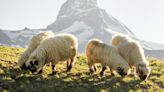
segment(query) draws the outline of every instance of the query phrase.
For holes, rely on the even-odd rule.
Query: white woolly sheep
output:
[[[101,76],[105,74],[104,71],[106,70],[106,66],[109,66],[111,71],[111,75],[115,75],[115,72],[117,72],[122,76],[124,76],[128,74],[130,70],[129,70],[130,68],[127,62],[127,61],[124,60],[119,54],[116,48],[108,45],[104,43],[100,40],[96,39],[93,39],[89,41],[86,47],[86,56],[88,61],[88,65],[91,73],[93,72],[93,68],[96,72],[96,64],[99,63],[102,65],[102,69],[100,73]]]
[[[72,67],[75,62],[75,59],[74,61],[77,51],[77,46],[78,46],[76,37],[70,34],[60,34],[56,35],[54,37],[48,38],[41,43],[37,48],[30,56],[25,65],[30,71],[34,73],[34,72],[41,73],[44,66],[46,64],[50,62],[51,62],[52,67],[53,71],[52,74],[56,74],[56,69],[55,65],[59,62],[68,60],[67,61],[67,72],[71,70]]]
[[[19,67],[23,68],[21,69],[25,68],[25,63],[28,59],[30,55],[38,46],[41,42],[47,38],[55,36],[54,35],[54,33],[50,31],[42,31],[32,37],[31,41],[29,43],[28,47],[23,53],[19,59],[18,62]]]
[[[116,46],[118,50],[118,51],[123,58],[128,62],[131,68],[134,68],[134,74],[136,74],[137,73],[139,77],[143,80],[147,79],[147,78],[149,75],[151,71],[151,68],[149,67],[149,63],[146,59],[144,54],[144,50],[143,49],[138,41],[134,40],[131,38],[125,35],[117,34],[118,35],[114,35],[112,38],[112,45]]]

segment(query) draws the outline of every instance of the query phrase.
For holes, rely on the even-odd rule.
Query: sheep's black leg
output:
[[[71,70],[74,63],[74,58],[71,58],[70,64],[69,65],[67,69],[67,73],[68,72]]]
[[[88,61],[89,70],[91,74],[94,72],[93,67],[93,63],[92,65],[91,61]]]
[[[72,66],[72,65],[71,63],[67,69],[67,73],[68,72],[71,70]]]
[[[100,73],[101,76],[104,76],[105,74],[105,72],[104,72],[106,69],[106,67],[103,67]]]
[[[95,72],[97,70],[95,64],[93,67]]]
[[[67,61],[67,70],[69,66],[69,58]]]
[[[93,69],[90,69],[90,73],[92,74],[94,72]]]
[[[52,64],[52,75],[55,75],[56,73],[56,65]]]
[[[44,70],[40,69],[37,74],[41,74],[43,71]]]

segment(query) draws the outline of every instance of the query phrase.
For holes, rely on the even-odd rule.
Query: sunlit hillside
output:
[[[148,58],[149,62],[150,60],[150,65],[152,69],[152,72],[150,76],[147,81],[142,81],[141,82],[139,78],[134,78],[133,76],[129,76],[122,79],[119,75],[115,76],[111,76],[110,74],[110,70],[108,68],[106,71],[106,76],[104,77],[100,77],[99,74],[100,69],[95,73],[92,76],[89,72],[85,57],[84,55],[79,55],[79,59],[78,57],[76,63],[70,72],[66,72],[66,63],[61,63],[57,64],[57,74],[53,76],[48,75],[52,72],[52,71],[49,65],[47,65],[44,69],[44,70],[43,74],[41,74],[35,75],[28,71],[24,71],[20,69],[17,65],[17,61],[24,49],[20,48],[15,48],[0,46],[0,92],[134,92],[132,91],[139,92],[143,92],[141,91],[148,92],[146,91],[153,92],[164,92],[164,63],[163,61],[152,58]]]

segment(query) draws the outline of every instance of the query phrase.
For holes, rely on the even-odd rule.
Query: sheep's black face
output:
[[[33,73],[37,71],[38,61],[30,61],[30,65],[26,68],[28,69]]]
[[[148,74],[144,74],[144,72],[142,70],[138,69],[137,68],[137,73],[141,80],[145,80],[148,76]]]
[[[139,76],[141,80],[146,80],[148,77],[151,71],[151,68],[145,65],[137,65],[136,70],[137,75]]]
[[[117,71],[122,77],[123,77],[127,75],[127,73],[125,73],[123,68],[119,67],[118,66]]]

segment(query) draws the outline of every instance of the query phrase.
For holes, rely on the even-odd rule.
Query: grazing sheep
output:
[[[77,51],[77,41],[76,37],[70,34],[60,34],[53,37],[49,38],[48,38],[41,43],[37,48],[30,56],[25,65],[33,74],[34,72],[41,73],[42,71],[42,67],[43,69],[44,65],[50,62],[51,62],[52,67],[53,71],[52,74],[56,74],[56,70],[55,65],[59,62],[68,60],[67,61],[67,71],[70,71],[72,67],[75,62],[75,59],[74,61]]]
[[[54,35],[54,33],[50,31],[44,31],[40,32],[36,35],[33,36],[29,44],[27,49],[25,50],[21,56],[18,61],[18,64],[21,68],[22,69],[26,68],[25,67],[25,63],[28,59],[30,55],[38,46],[41,42],[47,38],[55,36]]]
[[[151,68],[149,67],[149,63],[146,59],[144,54],[144,50],[143,49],[138,41],[134,40],[131,38],[127,36],[119,34],[118,36],[118,34],[112,37],[112,45],[116,46],[117,47],[120,54],[129,64],[131,68],[134,68],[134,74],[136,74],[137,73],[139,77],[143,80],[147,79],[147,78],[149,75],[151,71]]]
[[[129,70],[130,68],[127,62],[128,61],[126,61],[121,57],[117,51],[117,49],[104,43],[100,40],[96,39],[93,39],[89,41],[86,47],[86,56],[88,61],[88,65],[91,73],[93,72],[93,68],[96,72],[96,66],[94,66],[98,63],[100,63],[102,65],[102,69],[100,73],[101,76],[105,74],[104,71],[106,70],[106,66],[109,66],[111,71],[111,75],[115,75],[115,72],[117,72],[122,76],[124,76],[128,74],[130,70]]]

